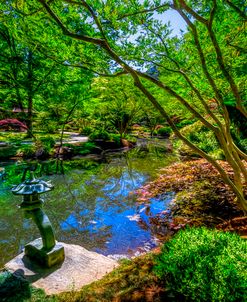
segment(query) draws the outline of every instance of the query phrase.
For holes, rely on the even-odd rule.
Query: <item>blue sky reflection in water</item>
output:
[[[107,231],[108,235],[104,244],[101,248],[96,246],[93,250],[106,254],[129,254],[134,253],[139,247],[140,251],[144,247],[152,247],[156,244],[149,228],[149,217],[162,212],[166,207],[166,203],[170,201],[171,196],[169,195],[160,199],[153,198],[148,205],[136,203],[133,192],[147,181],[147,176],[134,171],[131,174],[123,168],[123,172],[120,178],[110,177],[100,189],[95,178],[93,186],[97,187],[100,196],[96,197],[96,205],[93,214],[87,209],[79,212],[79,216],[72,212],[60,225],[62,230],[68,232],[75,229],[79,232],[89,232],[91,239],[96,234],[102,231]],[[87,225],[82,225],[80,217],[90,216],[92,220],[89,220]]]

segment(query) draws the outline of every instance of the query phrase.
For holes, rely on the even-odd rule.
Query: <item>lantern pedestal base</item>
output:
[[[39,238],[29,243],[25,246],[25,248],[24,252],[26,256],[43,266],[49,268],[55,265],[63,262],[65,257],[64,248],[62,244],[58,243],[49,251],[44,250],[42,240],[43,239]]]

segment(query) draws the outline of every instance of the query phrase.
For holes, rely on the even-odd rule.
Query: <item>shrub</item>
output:
[[[181,129],[182,128],[188,125],[193,125],[191,124],[195,123],[196,120],[195,119],[192,119],[188,120],[184,120],[176,124],[177,128]]]
[[[57,299],[54,297],[47,297],[44,292],[43,290],[34,288],[29,284],[29,282],[22,278],[19,278],[10,273],[6,271],[3,272],[0,272],[0,298],[1,296],[0,301],[8,302],[33,301],[41,301],[46,301],[55,302]],[[19,271],[21,271],[20,268]]]
[[[121,139],[119,134],[111,134],[111,140],[115,142],[117,146],[121,146]]]
[[[89,154],[93,152],[94,152],[97,147],[96,146],[93,142],[87,142],[85,143],[80,144],[82,145],[76,146],[78,145],[65,144],[65,146],[67,146],[71,148],[73,150],[73,154],[77,154],[84,155]]]
[[[232,126],[231,129],[231,134],[235,143],[239,149],[246,153],[247,151],[247,138],[242,135],[241,134],[237,129],[236,127]]]
[[[41,137],[40,140],[44,146],[45,147],[49,148],[53,148],[56,142],[54,138],[50,136],[46,136],[48,137]]]
[[[91,140],[100,139],[104,140],[105,141],[110,140],[111,137],[109,133],[105,130],[98,130],[94,131],[94,132],[89,135],[91,136],[89,136]]]
[[[187,137],[190,141],[196,145],[205,152],[208,153],[213,156],[217,156],[217,154],[219,154],[221,159],[223,157],[221,152],[220,154],[220,150],[219,144],[213,132],[206,127],[199,121],[185,127],[181,130],[182,134]],[[187,147],[184,148],[187,149]]]
[[[188,228],[183,231],[181,231],[170,241],[163,246],[161,254],[157,256],[154,270],[159,277],[167,281],[171,294],[175,296],[175,301],[202,301],[221,302],[235,301],[242,302],[247,301],[247,242],[235,234],[219,232],[215,230],[211,230],[204,228]]]
[[[167,136],[169,137],[172,131],[170,127],[163,127],[157,130],[158,135],[167,137]]]
[[[80,130],[80,134],[87,135],[87,136],[91,134],[93,132],[93,128],[88,126],[84,127],[84,128]]]

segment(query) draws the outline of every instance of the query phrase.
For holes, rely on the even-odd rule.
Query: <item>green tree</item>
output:
[[[11,31],[11,27],[7,27],[4,17],[3,19],[4,23],[0,26],[0,48],[1,52],[0,67],[0,74],[1,96],[4,102],[4,106],[7,110],[12,111],[12,109],[16,108],[22,112],[22,116],[25,120],[29,131],[29,135],[32,135],[33,122],[34,102],[40,92],[49,81],[51,78],[52,73],[55,69],[55,65],[53,62],[49,62],[39,53],[25,44],[23,40],[16,38],[14,31]]]
[[[167,121],[177,136],[192,149],[211,163],[218,171],[224,181],[229,185],[236,195],[238,204],[243,210],[247,212],[247,204],[243,190],[243,183],[247,181],[247,171],[241,159],[247,160],[247,156],[235,145],[230,132],[230,121],[226,103],[227,94],[232,105],[246,117],[246,106],[242,84],[243,75],[240,70],[244,54],[236,56],[236,51],[243,48],[244,23],[246,19],[245,11],[241,8],[242,1],[189,1],[182,0],[162,1],[79,1],[69,0],[53,1],[39,0],[40,6],[34,5],[32,1],[27,1],[18,9],[29,13],[28,19],[39,25],[44,29],[44,24],[48,25],[46,31],[47,36],[53,27],[60,30],[60,36],[67,36],[79,48],[83,44],[96,60],[80,64],[86,68],[90,68],[99,74],[106,71],[111,75],[129,74],[133,78],[134,84],[146,97]],[[233,170],[233,179],[229,177],[223,167],[213,158],[182,135],[173,122],[165,106],[162,106],[150,87],[151,83],[159,91],[174,97],[181,105],[215,134],[227,161]],[[188,31],[182,38],[170,38],[170,27],[157,19],[157,14],[162,15],[168,9],[174,10],[184,19],[188,27]],[[150,60],[154,61],[158,67],[165,71],[159,77],[151,75],[145,71]],[[49,38],[58,41],[60,37],[57,31],[57,36],[53,35]],[[78,65],[81,59],[77,56],[74,60]],[[234,40],[229,43],[228,31]],[[236,64],[232,62],[237,57]],[[168,71],[172,76],[166,76]],[[10,0],[7,5],[12,5]]]
[[[98,111],[100,107],[100,113],[101,119],[104,119],[110,127],[118,131],[121,138],[126,135],[128,130],[135,118],[139,115],[142,110],[143,99],[143,95],[133,86],[132,79],[128,76],[121,77],[108,79],[100,77],[95,78],[92,86],[94,94],[98,104],[94,111]]]

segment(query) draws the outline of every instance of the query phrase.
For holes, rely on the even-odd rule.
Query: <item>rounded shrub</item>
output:
[[[105,141],[112,139],[111,138],[110,133],[109,133],[105,130],[96,130],[95,132],[91,133],[89,137],[91,139],[89,140],[101,139]]]
[[[234,234],[221,232],[204,228],[187,228],[179,233],[171,240],[164,245],[161,254],[157,256],[154,269],[158,276],[167,282],[167,287],[172,295],[176,299],[173,301],[200,301],[221,302],[235,301],[242,302],[247,301],[247,241]]]
[[[172,131],[170,127],[163,127],[157,130],[158,135],[166,137],[169,137]]]

